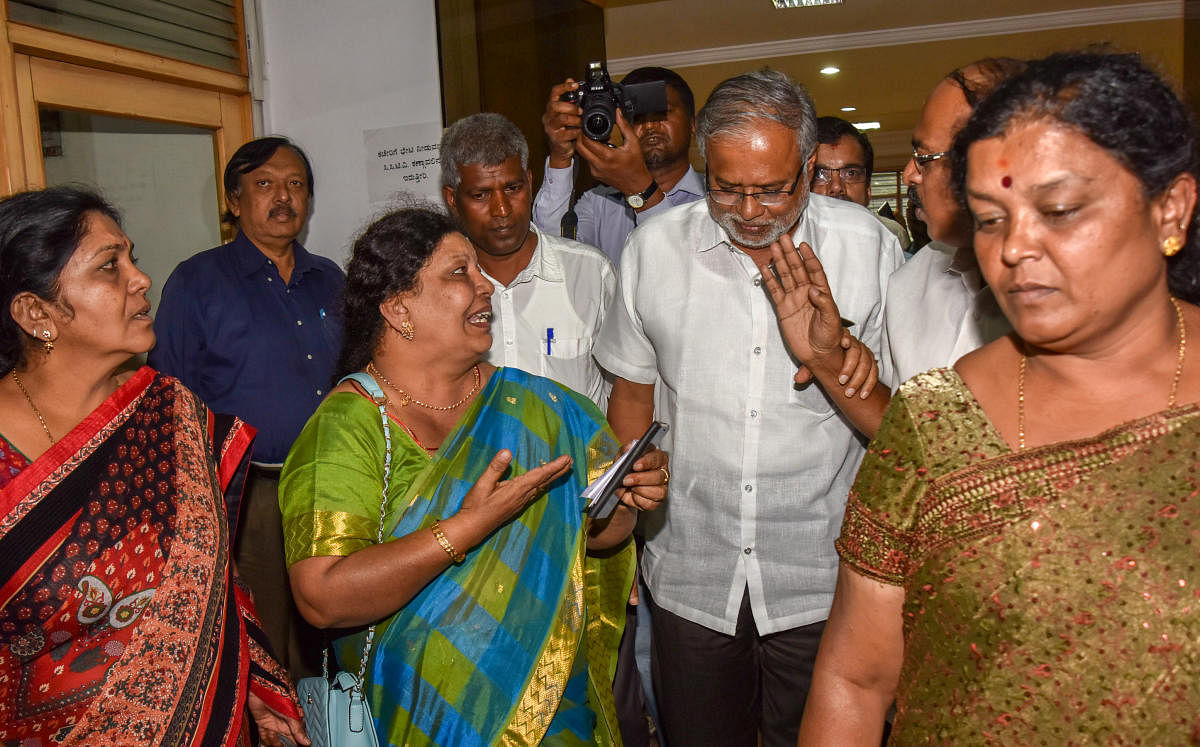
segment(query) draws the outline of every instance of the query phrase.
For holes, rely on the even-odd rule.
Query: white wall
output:
[[[284,134],[298,143],[313,161],[315,188],[314,210],[303,243],[310,250],[344,264],[355,234],[363,228],[372,212],[367,190],[363,131],[440,120],[441,112],[434,0],[353,0],[345,3],[326,0],[259,0],[265,67],[264,134]]]

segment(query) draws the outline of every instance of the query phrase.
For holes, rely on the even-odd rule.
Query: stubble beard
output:
[[[673,142],[659,137],[659,143],[648,148],[643,148],[643,160],[647,168],[652,170],[667,167],[681,160],[687,160],[688,149],[674,148]]]
[[[669,164],[671,160],[668,155],[665,149],[661,147],[656,147],[651,150],[643,152],[643,157],[644,163],[648,169],[657,169]]]
[[[739,246],[752,249],[762,249],[768,247],[786,233],[796,224],[807,202],[807,196],[801,201],[793,209],[782,215],[774,217],[767,223],[771,228],[761,236],[746,236],[740,232],[740,223],[733,212],[722,212],[713,216],[716,221],[725,231],[730,241]]]

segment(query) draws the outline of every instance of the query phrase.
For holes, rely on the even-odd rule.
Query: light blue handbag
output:
[[[313,747],[379,747],[372,716],[363,691],[366,670],[375,631],[373,624],[367,630],[357,676],[349,671],[339,671],[330,683],[328,668],[328,648],[323,653],[322,676],[302,678],[297,685],[297,693],[304,712],[305,726]],[[382,544],[392,451],[385,395],[375,380],[367,373],[357,372],[345,377],[340,381],[353,380],[369,393],[379,409],[385,442],[382,501],[376,542]]]

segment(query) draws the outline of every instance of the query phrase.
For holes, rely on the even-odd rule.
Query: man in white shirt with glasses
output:
[[[593,349],[599,363],[617,377],[610,397],[609,418],[622,441],[638,435],[655,415],[672,426],[663,444],[672,454],[669,500],[662,516],[647,517],[644,569],[653,605],[654,674],[667,745],[698,745],[794,745],[819,640],[830,605],[838,567],[834,548],[849,487],[864,451],[854,423],[879,418],[887,396],[881,387],[864,400],[857,391],[847,396],[838,378],[845,352],[836,344],[795,359],[784,342],[762,279],[771,262],[770,244],[788,239],[809,244],[822,264],[844,325],[869,350],[879,352],[886,279],[902,260],[898,242],[881,224],[857,206],[809,193],[816,143],[815,113],[805,90],[780,72],[765,70],[734,77],[718,86],[697,118],[697,136],[708,164],[706,199],[667,212],[633,231],[622,256],[620,293]],[[793,382],[801,363],[817,381],[804,385]]]
[[[817,135],[818,143],[811,185],[811,192],[856,203],[870,210],[871,190],[871,178],[874,171],[874,151],[869,139],[850,122],[841,118],[832,116],[822,116],[817,119]],[[899,222],[873,211],[874,217],[896,236],[906,254],[911,242],[908,232]]]
[[[935,87],[925,103],[913,133],[913,153],[902,174],[917,215],[926,224],[932,240],[890,278],[886,307],[881,376],[893,389],[916,374],[932,368],[952,365],[959,357],[1007,333],[1011,328],[980,274],[973,253],[973,228],[970,216],[953,193],[948,155],[953,139],[978,104],[1001,83],[1023,67],[1022,62],[1007,58],[989,58],[972,63],[949,74]]]

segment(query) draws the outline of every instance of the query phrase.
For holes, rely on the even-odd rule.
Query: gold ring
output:
[[[664,477],[663,485],[668,484],[670,479],[670,473],[666,467],[660,467],[659,470],[663,473]]]

